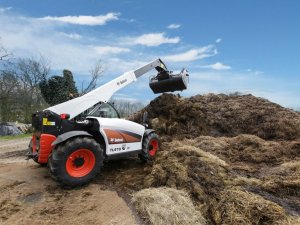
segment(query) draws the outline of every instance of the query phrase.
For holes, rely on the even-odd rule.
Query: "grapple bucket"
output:
[[[181,91],[187,89],[188,79],[188,73],[186,69],[184,69],[178,74],[174,74],[173,75],[171,71],[163,71],[159,72],[156,76],[150,78],[149,86],[155,94],[160,93],[168,92]]]

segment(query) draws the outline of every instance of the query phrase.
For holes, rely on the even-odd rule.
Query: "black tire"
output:
[[[153,132],[149,134],[145,136],[144,136],[142,144],[142,153],[139,154],[139,158],[144,162],[146,162],[154,159],[156,154],[159,149],[160,143],[158,135],[154,132]],[[155,144],[155,145],[152,144],[156,143]]]
[[[34,162],[35,162],[41,166],[43,167],[47,166],[47,163],[42,163],[38,162],[38,157],[34,157],[36,158],[32,158]],[[31,139],[28,147],[29,147],[30,154],[32,154],[32,150],[33,152],[32,147],[32,141]]]
[[[52,177],[60,183],[64,187],[69,188],[83,185],[89,182],[99,173],[101,168],[103,165],[104,156],[103,158],[103,150],[100,145],[94,139],[86,137],[77,137],[68,141],[63,143],[53,150],[48,162],[49,169]],[[89,168],[84,170],[83,168]]]
[[[33,161],[40,165],[42,167],[46,167],[47,165],[47,163],[42,163],[38,162],[38,158],[36,157],[37,158],[33,158]]]
[[[48,160],[48,164],[47,165],[50,172],[50,175],[52,179],[57,180],[57,179],[54,175],[51,169],[52,167],[53,169],[52,160],[52,152],[49,156]]]

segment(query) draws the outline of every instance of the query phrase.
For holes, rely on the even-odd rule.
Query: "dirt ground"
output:
[[[140,224],[139,220],[133,213],[130,205],[130,201],[126,201],[126,196],[120,191],[112,188],[109,183],[97,182],[103,176],[99,176],[92,184],[73,190],[65,190],[59,187],[57,183],[50,178],[46,167],[41,167],[32,161],[26,161],[24,156],[29,140],[27,137],[22,139],[10,140],[4,141],[0,139],[0,188],[1,192],[0,199],[0,224],[72,224],[131,224]]]

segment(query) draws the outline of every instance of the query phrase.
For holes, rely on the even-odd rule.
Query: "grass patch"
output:
[[[15,135],[11,136],[13,135],[7,136],[0,136],[0,140],[11,140],[23,138],[30,137],[33,135],[30,133],[28,134]]]

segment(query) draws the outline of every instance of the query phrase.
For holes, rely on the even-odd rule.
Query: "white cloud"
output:
[[[105,75],[114,76],[123,73],[123,72],[137,68],[156,58],[150,54],[142,55],[138,55],[143,51],[139,51],[135,54],[126,54],[126,57],[117,57],[118,54],[131,52],[130,48],[120,45],[123,43],[118,43],[118,46],[113,46],[121,39],[108,37],[104,35],[96,38],[84,34],[84,38],[75,41],[72,39],[79,39],[80,35],[74,32],[63,32],[61,26],[51,23],[46,23],[42,20],[15,14],[13,15],[0,14],[0,35],[2,44],[17,57],[33,57],[42,55],[51,62],[51,68],[55,71],[65,69],[69,69],[76,75],[87,75],[90,69],[99,58],[105,63]]]
[[[127,38],[126,42],[129,44],[135,44],[147,46],[158,46],[162,44],[167,44],[167,43],[171,44],[175,44],[180,42],[180,38],[178,37],[170,38],[165,36],[165,33],[150,33],[148,34],[144,34],[140,36],[131,38]]]
[[[2,13],[8,11],[12,9],[12,7],[0,7],[0,13]]]
[[[97,46],[93,48],[96,50],[97,54],[102,55],[114,54],[125,53],[129,52],[131,50],[128,48],[117,47],[111,46]]]
[[[58,21],[60,22],[73,24],[84,25],[94,26],[97,25],[105,25],[108,21],[112,21],[120,19],[119,18],[120,13],[115,13],[111,12],[104,15],[94,16],[82,16],[84,15],[76,16],[66,16],[58,17],[48,16],[40,18],[38,19],[42,20],[53,21]]]
[[[214,64],[201,66],[202,68],[206,68],[216,70],[228,70],[232,68],[228,65],[224,65],[223,63],[218,62]]]
[[[181,27],[181,25],[179,24],[171,24],[166,28],[171,29],[177,29]]]
[[[217,40],[214,42],[219,43],[223,40],[221,38],[217,38],[219,39],[215,39]]]
[[[53,70],[61,70],[65,68],[69,69],[76,74],[87,74],[90,69],[99,58],[106,64],[114,66],[110,71],[120,72],[120,69],[125,67],[121,63],[117,64],[110,63],[113,55],[122,52],[128,52],[128,49],[119,47],[109,47],[116,40],[108,40],[102,39],[94,40],[88,43],[89,37],[84,41],[74,41],[69,39],[72,38],[79,39],[80,35],[73,33],[69,34],[60,31],[61,29],[55,25],[47,23],[41,20],[24,16],[0,14],[0,35],[2,44],[17,57],[43,56],[51,62],[51,66]]]
[[[151,56],[151,59],[146,58],[138,59],[125,59],[114,57],[110,57],[108,61],[108,65],[107,67],[108,71],[114,73],[114,74],[118,73],[122,73],[131,70],[136,69],[150,62],[150,61],[154,59]]]
[[[209,45],[199,48],[192,49],[188,51],[181,53],[172,55],[168,55],[163,57],[162,58],[168,61],[177,62],[184,62],[193,61],[209,57],[211,57],[217,54],[218,53],[217,50],[214,45]]]
[[[247,72],[252,73],[255,75],[260,75],[264,73],[263,71],[257,70],[247,69]]]
[[[60,32],[58,33],[64,36],[75,40],[79,40],[82,39],[82,36],[76,33],[68,33]]]
[[[120,100],[123,101],[124,101],[132,103],[137,103],[141,101],[137,98],[135,98],[130,95],[122,93],[115,93],[112,97],[111,101],[113,102],[117,102],[117,104]]]

